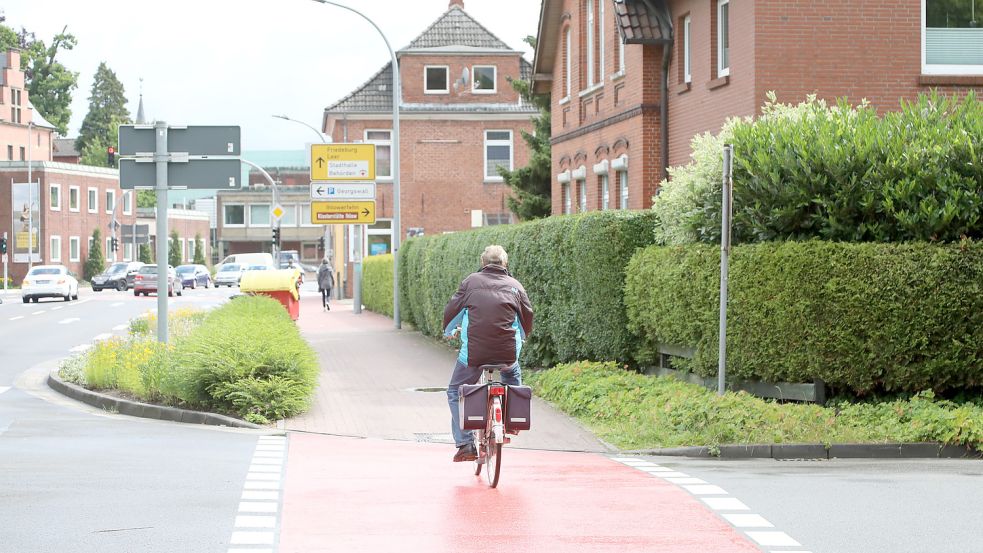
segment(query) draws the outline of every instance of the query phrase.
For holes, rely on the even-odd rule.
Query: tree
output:
[[[124,87],[115,74],[103,61],[96,71],[89,99],[89,110],[83,121],[76,143],[76,148],[82,156],[96,166],[108,166],[105,149],[111,145],[118,150],[118,128],[120,124],[127,124],[131,122],[130,115],[127,109]]]
[[[552,208],[551,199],[551,159],[550,144],[551,130],[550,103],[549,96],[539,96],[533,94],[531,81],[514,79],[510,83],[524,100],[539,108],[541,114],[533,119],[534,133],[520,132],[530,151],[529,163],[524,167],[511,171],[499,168],[499,172],[512,190],[512,195],[507,198],[508,208],[521,220],[530,220],[549,216]],[[535,48],[536,37],[529,36],[525,41]]]
[[[202,238],[199,232],[195,237],[195,252],[194,256],[193,263],[198,264],[205,265],[206,263],[204,255],[204,248]]]
[[[153,190],[140,189],[142,190],[137,190],[137,208],[152,208],[156,206],[156,192]]]
[[[149,244],[140,244],[139,249],[139,261],[146,264],[150,264],[153,263],[153,258],[151,252],[151,248]]]
[[[78,73],[70,71],[56,58],[61,50],[72,50],[77,44],[77,38],[67,32],[67,26],[58,34],[53,37],[50,46],[22,27],[20,34],[4,25],[0,25],[0,51],[5,52],[13,47],[21,50],[21,68],[25,73],[25,82],[31,104],[46,120],[54,125],[60,135],[67,135],[71,112],[72,91],[77,88]],[[0,16],[0,24],[5,20]]]
[[[168,247],[168,263],[173,266],[176,267],[182,264],[182,249],[180,246],[180,239],[176,231],[171,231]]]
[[[105,267],[105,257],[103,254],[101,246],[101,232],[97,227],[92,234],[92,246],[89,250],[83,266],[84,280],[91,282],[92,278],[102,272]]]

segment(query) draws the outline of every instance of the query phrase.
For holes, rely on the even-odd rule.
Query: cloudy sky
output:
[[[305,0],[130,0],[123,2],[93,2],[74,0],[6,0],[1,6],[9,27],[25,27],[47,42],[66,25],[79,41],[74,50],[60,53],[58,58],[79,76],[79,87],[74,93],[70,134],[75,137],[87,110],[93,75],[100,62],[105,61],[125,86],[131,113],[135,118],[141,81],[147,118],[164,120],[172,124],[241,125],[244,149],[301,149],[316,138],[312,130],[295,123],[272,118],[272,114],[285,114],[319,128],[323,108],[354,90],[390,59],[384,43],[368,22],[346,10]],[[396,51],[405,46],[447,10],[449,0],[337,0],[363,12],[379,26]],[[524,51],[529,62],[533,54],[521,39],[536,34],[541,0],[465,0],[465,11],[513,48]]]

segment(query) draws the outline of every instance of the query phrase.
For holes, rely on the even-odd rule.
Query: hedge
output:
[[[393,254],[369,256],[363,260],[362,291],[362,302],[367,309],[393,317]]]
[[[497,226],[450,234],[409,239],[399,250],[401,317],[427,335],[438,336],[441,332],[443,308],[466,275],[479,269],[481,252],[489,244],[501,244],[509,254],[509,268],[526,289],[535,311],[535,327],[523,350],[522,363],[534,366],[549,366],[557,362],[576,360],[629,360],[638,348],[637,340],[628,331],[623,296],[625,266],[637,249],[651,243],[653,216],[648,212],[607,211],[571,216],[555,217],[514,225]]]
[[[730,265],[728,321],[728,375],[736,378],[798,382],[820,379],[835,388],[860,394],[878,391],[950,391],[983,385],[983,243],[968,241],[945,245],[921,243],[891,244],[857,244],[810,241],[754,244],[734,247]],[[640,359],[652,361],[654,343],[696,347],[692,360],[680,360],[680,365],[706,377],[716,374],[718,352],[719,248],[695,245],[646,248],[632,259],[627,270],[625,301],[631,330],[641,337]]]

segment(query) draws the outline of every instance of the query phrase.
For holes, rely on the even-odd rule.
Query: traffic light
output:
[[[0,237],[0,254],[7,254],[8,250],[7,237],[3,236],[5,237]]]
[[[111,251],[115,252],[118,251],[118,247],[119,245],[118,240],[116,237],[112,237],[111,240]]]
[[[115,167],[115,156],[116,158],[115,150],[113,146],[109,146],[107,149],[107,161],[109,167]]]
[[[272,242],[275,246],[279,246],[280,244],[280,228],[275,226],[272,230]]]
[[[322,250],[324,250],[325,246],[325,240],[323,236],[319,237],[319,248]]]

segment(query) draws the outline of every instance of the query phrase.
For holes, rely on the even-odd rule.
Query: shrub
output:
[[[576,362],[557,366],[547,371],[529,373],[524,380],[535,388],[535,393],[584,422],[602,438],[621,448],[650,448],[699,445],[797,443],[891,443],[933,441],[981,448],[983,444],[983,405],[936,400],[930,391],[909,397],[874,403],[841,402],[825,407],[809,404],[785,404],[772,400],[763,400],[741,392],[717,396],[715,392],[668,377],[647,376],[625,370],[613,363]]]
[[[852,108],[844,100],[832,107],[814,97],[794,107],[777,103],[772,93],[759,118],[730,121],[718,137],[702,135],[693,139],[693,164],[670,171],[674,179],[664,183],[652,206],[657,215],[656,242],[663,245],[720,241],[721,146],[726,140],[734,143],[734,208],[733,235],[735,243],[814,238],[856,242],[913,241],[959,241],[962,237],[983,238],[983,148],[983,105],[971,91],[963,100],[938,94],[920,95],[916,102],[902,102],[900,110],[878,118],[876,110],[865,104]]]
[[[367,257],[363,263],[362,288],[362,303],[370,310],[393,317],[393,258],[392,254],[387,254]]]
[[[831,386],[862,394],[878,390],[917,392],[926,389],[953,391],[983,383],[983,243],[967,241],[951,245],[918,244],[854,244],[811,241],[747,245],[734,247],[730,265],[728,320],[728,374],[736,378],[799,382],[821,379]],[[680,360],[680,366],[707,377],[717,371],[719,288],[719,248],[708,246],[650,247],[638,253],[628,265],[625,299],[631,330],[643,338],[639,357],[651,361],[654,343],[696,347],[693,360]]]
[[[520,224],[489,227],[465,232],[411,239],[399,251],[401,316],[425,334],[436,336],[441,334],[443,308],[466,275],[480,268],[480,254],[488,244],[501,244],[509,254],[509,269],[527,290],[535,313],[534,329],[522,352],[522,363],[545,367],[559,361],[578,359],[629,359],[638,348],[635,339],[626,329],[627,320],[622,297],[625,265],[636,249],[651,243],[652,214],[645,212],[605,211],[573,216],[557,217]]]

